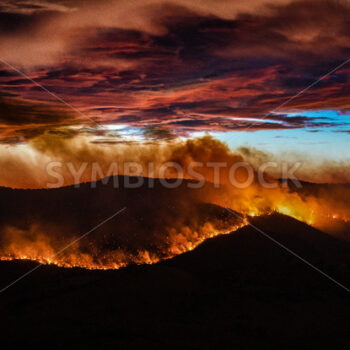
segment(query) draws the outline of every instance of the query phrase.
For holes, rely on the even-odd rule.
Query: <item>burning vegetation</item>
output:
[[[21,190],[1,189],[1,221],[0,260],[28,259],[47,264],[54,264],[65,267],[78,267],[92,269],[116,269],[132,264],[150,264],[170,258],[193,249],[208,238],[235,231],[248,223],[249,217],[278,212],[298,219],[316,227],[326,227],[332,232],[332,222],[341,221],[346,224],[345,211],[331,212],[326,205],[330,198],[316,197],[315,189],[304,189],[303,193],[290,189],[264,189],[256,185],[240,190],[222,186],[218,188],[209,182],[199,189],[192,189],[187,186],[192,181],[185,181],[177,188],[165,188],[158,180],[154,180],[154,187],[143,186],[135,189],[124,188],[125,177],[119,176],[118,180],[120,187],[115,189],[111,180],[109,184],[97,183],[93,190],[89,183],[83,184],[78,188],[74,186],[48,190]],[[124,211],[80,240],[81,236],[123,207]],[[225,208],[230,208],[236,212],[232,213]],[[138,178],[128,179],[135,182]],[[312,190],[315,195],[309,195]]]
[[[29,168],[27,159],[17,159],[17,165],[23,167],[23,173],[16,171],[17,177],[13,181],[30,183],[35,187],[40,187],[32,178],[42,182],[49,180],[42,173],[38,175],[45,161],[55,156],[62,162],[69,161],[75,170],[82,161],[90,162],[98,158],[102,173],[98,174],[101,179],[113,158],[121,162],[134,161],[146,165],[153,161],[156,170],[164,163],[171,162],[178,164],[184,172],[180,174],[169,169],[160,179],[143,169],[136,177],[125,176],[132,174],[121,171],[122,175],[110,177],[92,183],[86,172],[70,174],[63,167],[61,174],[68,184],[80,185],[48,189],[19,189],[1,188],[0,205],[0,260],[28,259],[47,264],[94,269],[115,269],[132,264],[151,264],[191,250],[210,237],[234,231],[247,224],[250,216],[257,216],[276,212],[287,215],[332,234],[348,239],[349,225],[348,205],[350,201],[350,186],[340,184],[322,185],[303,183],[298,187],[292,182],[280,181],[268,174],[264,174],[263,185],[255,168],[251,173],[243,166],[235,170],[235,179],[240,185],[250,177],[250,183],[246,186],[233,186],[230,169],[244,162],[243,156],[232,152],[225,144],[208,136],[191,140],[149,145],[108,147],[108,151],[82,143],[78,145],[75,140],[43,136],[32,141],[32,149],[41,154],[41,158],[31,157],[35,170],[31,176],[27,172]],[[77,239],[125,206],[124,212],[102,225],[82,239]],[[210,165],[214,162],[224,164],[219,173]],[[196,163],[195,173],[190,167]],[[226,208],[232,209],[234,213],[229,212]],[[166,187],[162,179],[167,181]]]

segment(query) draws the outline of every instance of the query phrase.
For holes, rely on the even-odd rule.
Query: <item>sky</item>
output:
[[[0,147],[8,149],[22,146],[43,135],[49,134],[72,138],[81,136],[93,143],[106,146],[132,140],[172,140],[178,138],[191,138],[209,133],[226,142],[232,148],[247,146],[274,153],[307,154],[318,159],[349,159],[347,150],[350,135],[349,94],[350,53],[350,0],[294,0],[216,0],[103,0],[99,1],[59,0],[0,0]]]

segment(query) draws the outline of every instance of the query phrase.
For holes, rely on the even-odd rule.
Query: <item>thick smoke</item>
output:
[[[1,232],[0,253],[2,259],[25,258],[67,266],[78,266],[92,268],[116,268],[135,263],[152,263],[192,249],[206,239],[221,233],[233,231],[245,224],[247,217],[276,212],[282,213],[348,239],[348,209],[350,201],[350,188],[346,185],[322,185],[303,183],[301,188],[278,181],[270,175],[266,176],[266,183],[280,186],[267,187],[259,183],[257,174],[259,162],[253,160],[252,151],[242,150],[240,154],[232,152],[225,144],[208,136],[185,141],[177,140],[165,143],[121,144],[106,147],[90,143],[83,139],[60,134],[45,134],[32,140],[28,146],[9,147],[1,161],[7,168],[1,167],[3,185],[26,188],[43,188],[30,190],[1,188]],[[139,162],[142,171],[137,176],[150,176],[148,165],[153,162],[155,173],[165,162],[175,162],[184,170],[182,182],[171,188],[165,186],[161,179],[143,178],[143,185],[128,189],[124,182],[133,183],[141,178],[122,176],[109,178],[109,182],[90,182],[92,164],[96,162],[101,166],[101,173],[96,174],[96,179],[109,175],[134,175],[124,172],[123,168],[115,168],[116,173],[108,173],[111,163]],[[83,163],[87,165],[78,182],[87,182],[76,186],[47,189],[47,183],[53,183],[52,173],[47,172],[47,166],[53,161],[59,161],[63,164],[60,170],[65,185],[74,185],[77,179],[69,170],[68,163],[76,169]],[[255,170],[250,185],[242,188],[233,186],[229,179],[229,168],[248,159]],[[55,257],[52,255],[125,206],[125,211]],[[176,183],[180,174],[171,170],[163,174],[168,184]],[[213,168],[207,165],[214,162],[227,164],[216,179]],[[248,176],[243,168],[236,175],[241,183]],[[196,168],[196,177],[189,169],[194,162],[205,164]],[[256,158],[261,162],[265,154],[256,152]],[[226,207],[238,212],[239,217],[227,211]],[[198,174],[205,180],[199,187]],[[16,152],[21,147],[22,153]]]
[[[64,137],[60,134],[54,134],[49,132],[33,139],[26,145],[2,148],[0,186],[16,188],[38,188],[57,187],[96,180],[103,177],[120,174],[150,177],[177,177],[202,179],[211,182],[229,182],[229,170],[234,164],[245,161],[242,156],[233,152],[223,143],[209,136],[190,140],[175,140],[171,142],[127,143],[119,143],[106,146],[92,143],[85,138],[79,137]],[[59,162],[56,172],[63,176],[63,181],[57,182],[51,166],[53,162]],[[240,167],[235,173],[238,180],[243,181],[247,176],[247,171]],[[221,169],[216,172],[214,163],[218,164]],[[136,167],[127,163],[137,163]],[[177,166],[170,166],[175,162]]]
[[[50,190],[16,190],[2,189],[0,200],[2,220],[1,225],[0,255],[2,259],[24,258],[46,262],[51,262],[65,266],[77,266],[91,268],[117,268],[131,264],[152,263],[190,250],[206,239],[221,233],[230,232],[243,225],[243,220],[221,207],[201,201],[200,194],[184,185],[172,190],[164,188],[159,181],[155,181],[154,188],[150,189],[147,185],[137,189],[113,188],[112,184],[108,185],[99,184],[93,191],[87,183],[78,188],[70,187]],[[100,223],[123,208],[125,208],[121,213],[62,252],[57,256],[53,255]],[[119,176],[118,181],[122,184],[125,178]]]

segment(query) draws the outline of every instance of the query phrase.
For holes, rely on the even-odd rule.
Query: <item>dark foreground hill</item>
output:
[[[320,348],[343,349],[348,348],[350,327],[350,294],[328,279],[282,249],[251,227],[245,227],[234,233],[208,240],[193,251],[155,265],[135,266],[116,271],[91,271],[79,269],[64,269],[53,266],[43,266],[7,290],[0,294],[1,330],[1,343],[15,345],[35,344],[40,347],[61,348],[166,349],[257,349],[301,349]],[[346,242],[339,241],[289,217],[278,215],[256,218],[252,223],[342,283],[349,286],[350,248]],[[0,283],[4,286],[36,265],[23,262],[1,262],[0,267]]]

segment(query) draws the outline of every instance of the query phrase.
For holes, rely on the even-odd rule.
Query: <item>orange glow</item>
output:
[[[163,260],[169,259],[175,256],[192,250],[207,239],[233,232],[246,225],[248,221],[244,220],[239,224],[231,226],[227,231],[213,231],[213,227],[209,223],[203,226],[203,229],[199,232],[191,232],[186,228],[179,234],[174,234],[170,246],[161,256],[146,250],[141,250],[136,254],[127,254],[119,250],[97,257],[81,252],[78,245],[70,247],[65,251],[60,254],[55,255],[55,251],[50,244],[38,241],[25,245],[13,243],[7,247],[8,252],[0,255],[0,261],[23,260],[35,261],[41,264],[50,265],[55,265],[60,267],[71,268],[75,267],[93,270],[103,270],[118,269],[130,265],[153,264]]]
[[[31,146],[25,147],[31,151],[25,159],[11,153],[6,161],[18,164],[14,169],[15,173],[8,172],[3,181],[29,181],[32,189],[53,180],[43,178],[47,175],[34,161],[45,163],[54,154],[59,154],[62,160],[72,162],[76,170],[82,159],[90,162],[99,159],[105,174],[110,162],[114,159],[125,161],[136,161],[145,165],[156,158],[155,167],[159,167],[166,162],[176,162],[185,170],[194,162],[205,164],[215,161],[227,164],[220,174],[219,184],[213,184],[213,168],[204,165],[195,170],[207,181],[204,186],[195,190],[190,190],[185,186],[180,190],[162,192],[168,204],[178,199],[177,216],[163,210],[163,206],[158,206],[158,213],[153,213],[153,200],[158,201],[157,188],[149,192],[149,201],[142,206],[140,212],[150,211],[144,218],[150,225],[131,226],[127,234],[136,238],[131,238],[119,231],[112,232],[111,241],[99,242],[90,241],[78,242],[57,256],[54,255],[76,239],[76,232],[85,222],[85,216],[67,215],[67,222],[57,222],[48,215],[39,215],[40,219],[33,219],[30,212],[23,211],[25,228],[17,228],[17,208],[13,208],[14,216],[11,224],[4,222],[1,233],[0,260],[20,259],[66,267],[78,267],[90,269],[116,269],[134,264],[151,264],[193,250],[206,239],[234,231],[247,224],[250,217],[270,214],[275,212],[289,216],[332,234],[336,224],[349,222],[349,212],[350,192],[348,187],[338,185],[330,190],[326,187],[311,187],[306,184],[300,191],[282,187],[266,188],[258,183],[256,176],[248,187],[242,189],[232,186],[229,180],[229,169],[231,165],[244,161],[242,156],[233,152],[224,144],[208,136],[192,140],[146,145],[129,145],[110,147],[104,149],[75,138],[61,138],[48,134],[33,140]],[[229,213],[222,208],[229,208],[242,215],[243,219],[233,218],[235,222],[224,216],[205,215],[196,206],[199,202],[221,208],[221,212]],[[87,195],[98,198],[101,211],[110,203],[96,191],[91,190]],[[41,193],[45,192],[49,204],[55,200],[51,190],[37,190]],[[108,186],[106,193],[110,193],[111,200],[118,195],[118,190]],[[236,172],[240,183],[244,180],[246,173]],[[31,172],[37,182],[36,187],[27,172]],[[194,180],[189,172],[184,172],[183,177]],[[130,207],[139,205],[140,199],[137,197]],[[155,230],[153,216],[160,218]],[[73,183],[75,179],[68,176],[66,185]],[[176,174],[166,174],[166,178],[176,178]],[[67,209],[64,204],[59,209],[65,214]],[[81,199],[79,192],[73,192],[79,200],[78,207]],[[145,167],[145,172],[137,175],[150,176]],[[136,245],[129,244],[131,239],[138,241]],[[38,212],[43,211],[38,200]],[[35,202],[27,201],[27,205],[33,206]],[[82,176],[81,182],[90,178]],[[91,211],[92,216],[96,211],[95,207]],[[35,160],[30,162],[29,154]],[[41,151],[45,156],[37,156]]]
[[[0,260],[4,261],[15,260],[29,260],[44,264],[68,268],[101,269],[99,270],[118,269],[131,265],[153,264],[193,250],[200,244],[206,240],[221,235],[231,233],[249,224],[249,217],[256,217],[262,215],[269,215],[275,212],[289,216],[321,229],[326,223],[331,224],[333,220],[349,220],[336,213],[326,215],[325,210],[321,211],[317,202],[310,199],[306,202],[291,194],[280,194],[280,198],[276,197],[268,208],[267,203],[272,200],[268,198],[257,206],[247,206],[243,209],[241,201],[239,208],[243,217],[240,222],[232,225],[226,225],[225,229],[217,230],[212,223],[207,222],[196,229],[184,227],[179,231],[174,228],[167,228],[167,246],[159,253],[142,248],[135,253],[129,253],[120,249],[103,253],[84,252],[79,243],[75,244],[55,257],[55,252],[60,250],[52,244],[44,234],[36,234],[34,241],[14,240],[0,251]],[[6,232],[15,236],[20,236],[13,227]],[[33,232],[41,228],[31,228]],[[233,205],[232,210],[238,210]]]

